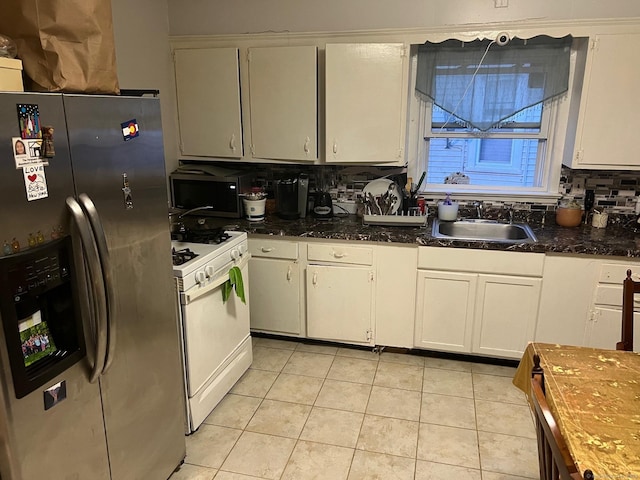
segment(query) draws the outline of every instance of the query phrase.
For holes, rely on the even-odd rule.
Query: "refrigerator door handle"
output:
[[[90,311],[95,329],[95,358],[90,377],[90,382],[95,383],[99,377],[104,367],[106,347],[106,327],[105,323],[106,315],[106,303],[100,293],[104,291],[104,287],[100,271],[100,262],[96,245],[90,230],[89,223],[82,210],[78,202],[72,197],[67,197],[66,204],[78,230],[88,269],[90,289],[93,298],[90,303],[94,306]]]
[[[109,252],[103,227],[97,210],[94,203],[87,194],[83,193],[78,196],[80,205],[88,218],[97,247],[101,268],[102,278],[105,289],[104,293],[106,297],[106,318],[107,340],[107,347],[105,363],[101,374],[106,373],[112,363],[114,357],[116,342],[115,305],[115,294],[112,271]]]

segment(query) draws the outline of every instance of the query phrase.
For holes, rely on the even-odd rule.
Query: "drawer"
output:
[[[605,285],[601,284],[596,287],[595,298],[595,305],[603,305],[620,307],[621,309],[623,297],[623,289],[622,285]],[[640,296],[634,296],[634,309],[637,310],[640,306]]]
[[[307,255],[309,261],[340,263],[362,265],[373,265],[373,247],[356,247],[348,245],[338,244],[334,245],[328,244],[319,244],[309,243],[307,247],[308,254]]]
[[[599,282],[602,283],[613,283],[622,286],[623,282],[626,277],[626,273],[628,269],[632,269],[632,279],[635,281],[640,281],[640,265],[630,261],[629,263],[615,264],[603,264],[601,267]]]
[[[298,244],[297,242],[282,240],[261,239],[249,238],[248,243],[250,252],[252,256],[257,257],[284,259],[297,260],[299,255]]]

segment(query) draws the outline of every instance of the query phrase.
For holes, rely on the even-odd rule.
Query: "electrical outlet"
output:
[[[508,7],[509,1],[510,0],[494,0],[495,3],[494,4],[495,8],[504,8]]]

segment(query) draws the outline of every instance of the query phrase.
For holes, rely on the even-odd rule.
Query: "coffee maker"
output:
[[[306,217],[307,207],[308,186],[309,180],[307,174],[300,174],[299,177],[276,180],[275,185],[276,213],[280,218],[287,219],[294,219]]]

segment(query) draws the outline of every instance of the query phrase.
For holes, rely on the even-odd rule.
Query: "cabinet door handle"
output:
[[[310,142],[310,138],[307,136],[305,140],[303,149],[304,149],[305,154],[308,154],[310,149],[309,146]]]
[[[333,153],[334,155],[337,154],[338,148],[336,140],[334,140],[333,145]]]
[[[275,249],[272,247],[261,247],[261,251],[264,253],[268,253],[273,251]]]
[[[235,143],[235,134],[232,134],[229,145],[230,149],[235,152],[236,148]]]
[[[291,282],[292,273],[292,269],[291,265],[289,265],[286,277],[287,281]]]
[[[313,275],[312,279],[312,283],[313,285],[317,285],[317,272],[314,272]]]

